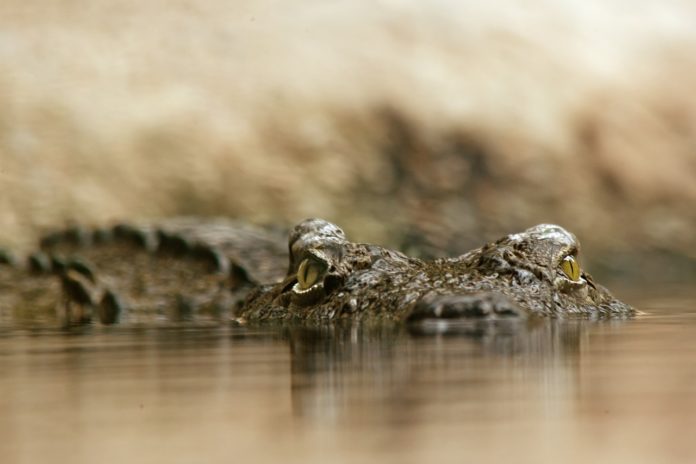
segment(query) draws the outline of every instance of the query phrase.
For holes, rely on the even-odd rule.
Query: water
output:
[[[627,300],[650,313],[631,321],[545,321],[539,325],[421,335],[399,328],[250,329],[230,327],[93,328],[82,334],[67,334],[51,329],[0,330],[0,454],[2,463],[245,462],[323,463],[374,462],[600,462],[624,463],[696,462],[696,294],[665,289]]]

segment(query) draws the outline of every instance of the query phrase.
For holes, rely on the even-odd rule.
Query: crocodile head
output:
[[[580,264],[580,244],[575,235],[555,224],[539,224],[520,233],[511,234],[453,260],[461,263],[469,274],[474,285],[485,285],[487,290],[505,295],[528,313],[550,315],[623,316],[635,313],[633,308],[617,299],[604,287],[596,283],[592,277]]]
[[[501,318],[539,315],[627,316],[635,313],[632,308],[616,299],[579,266],[580,245],[575,236],[559,226],[542,224],[520,233],[512,234],[456,258],[422,261],[379,246],[349,242],[339,226],[320,219],[309,219],[299,224],[291,231],[289,239],[290,261],[287,276],[282,283],[261,288],[250,296],[240,314],[247,319],[286,319],[321,320],[341,317],[421,320],[427,318]]]

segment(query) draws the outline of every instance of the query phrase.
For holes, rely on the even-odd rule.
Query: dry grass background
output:
[[[526,2],[312,1],[68,1],[4,0],[0,12],[0,243],[26,247],[41,231],[68,221],[99,222],[127,218],[154,218],[176,214],[227,214],[259,222],[291,223],[306,216],[322,216],[340,222],[354,238],[399,245],[421,237],[434,248],[463,249],[482,240],[542,221],[558,222],[574,230],[591,250],[664,250],[695,256],[696,194],[696,7],[692,2],[541,0]]]

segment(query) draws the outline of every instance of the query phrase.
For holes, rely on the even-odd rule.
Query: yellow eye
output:
[[[301,262],[298,268],[297,277],[300,290],[305,290],[316,284],[319,279],[326,272],[326,264],[311,258],[307,258]]]
[[[561,267],[566,276],[572,280],[575,281],[579,280],[580,276],[580,268],[578,263],[573,256],[569,255],[564,258],[561,264]]]

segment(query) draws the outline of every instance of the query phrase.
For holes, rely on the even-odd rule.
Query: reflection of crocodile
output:
[[[525,386],[570,394],[577,386],[582,364],[577,359],[586,354],[587,334],[592,330],[592,322],[555,319],[506,324],[432,324],[447,335],[434,341],[429,337],[418,337],[423,325],[408,324],[407,329],[399,324],[333,324],[290,326],[279,335],[276,331],[255,332],[255,342],[267,347],[280,343],[289,343],[292,409],[295,415],[311,418],[338,417],[353,418],[355,411],[353,399],[357,391],[369,391],[370,398],[378,398],[380,407],[388,408],[378,414],[382,419],[393,420],[395,416],[402,422],[418,421],[412,416],[422,414],[422,402],[443,398],[442,391],[446,386],[470,393],[469,399],[477,403],[500,402],[500,386],[514,377],[518,382],[512,382],[517,388],[520,377],[525,379]],[[437,393],[423,394],[431,388],[437,389]],[[614,321],[611,328],[619,328]]]
[[[29,256],[28,269],[32,277],[9,266],[0,267],[0,318],[38,318],[63,304],[69,319],[82,318],[82,310],[76,315],[71,306],[96,308],[100,321],[111,324],[128,308],[133,321],[147,321],[149,317],[167,316],[174,319],[186,319],[194,316],[218,318],[234,313],[241,321],[284,320],[321,321],[341,318],[418,321],[424,319],[474,318],[499,319],[537,314],[544,315],[624,316],[633,314],[633,308],[613,298],[606,289],[596,284],[578,265],[579,244],[573,235],[558,226],[542,225],[503,238],[459,257],[425,262],[382,247],[348,242],[341,228],[317,218],[299,223],[290,233],[288,273],[283,272],[288,258],[277,234],[230,221],[169,220],[158,227],[116,227],[112,230],[100,229],[90,234],[75,228],[43,238],[42,251]]]

